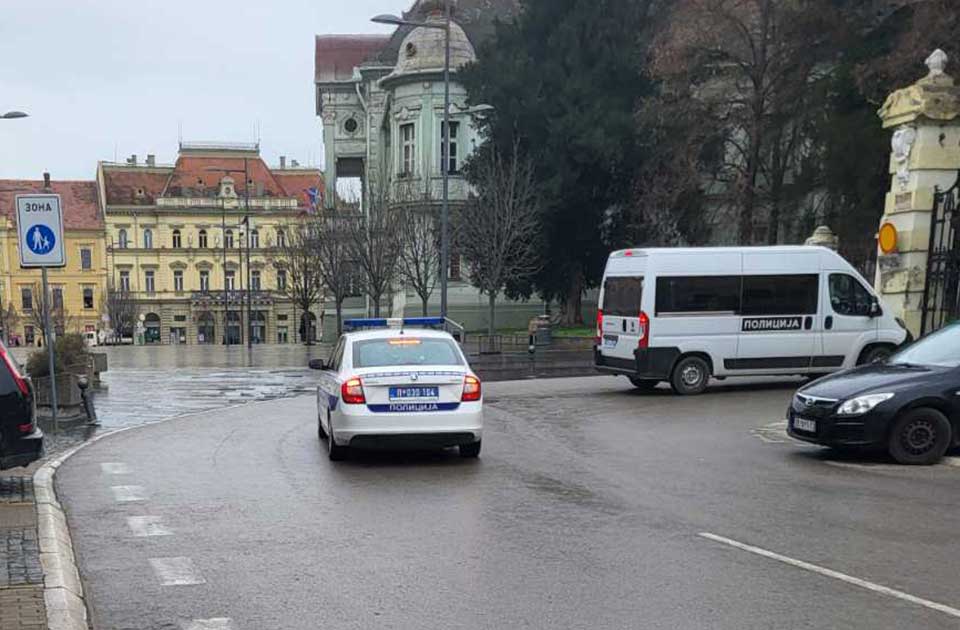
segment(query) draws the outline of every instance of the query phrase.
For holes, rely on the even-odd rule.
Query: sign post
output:
[[[48,351],[50,382],[50,392],[54,433],[58,433],[58,403],[55,367],[55,333],[52,329],[50,314],[50,298],[47,269],[51,267],[60,268],[66,266],[62,210],[60,196],[53,194],[32,194],[16,196],[20,262],[22,268],[41,268],[43,297],[42,301],[45,343]]]

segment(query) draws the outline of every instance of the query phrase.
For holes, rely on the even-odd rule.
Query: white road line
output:
[[[173,557],[171,558],[154,558],[149,561],[161,584],[165,586],[179,586],[204,584],[205,580],[195,568],[191,559],[186,557]]]
[[[111,487],[114,497],[117,502],[131,502],[146,501],[145,489],[141,486],[131,485],[129,486],[115,486]]]
[[[182,625],[183,630],[234,630],[234,626],[230,618],[210,618],[212,619],[200,620],[195,620]]]
[[[112,475],[125,475],[130,473],[127,463],[111,462],[106,463],[101,463],[100,466],[103,474]]]
[[[127,519],[128,525],[135,537],[142,537],[163,536],[172,535],[173,532],[162,524],[162,517],[154,516],[132,516]]]
[[[786,564],[801,569],[838,580],[865,589],[899,599],[937,611],[960,619],[960,609],[955,608],[925,599],[900,591],[806,562],[710,533],[699,533],[700,537]]]
[[[949,466],[956,467],[960,467],[960,457],[946,457],[943,459],[943,463]]]

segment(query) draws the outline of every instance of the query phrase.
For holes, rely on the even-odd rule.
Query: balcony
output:
[[[232,291],[212,290],[210,291],[200,291],[190,293],[190,301],[196,305],[202,305],[207,304],[211,306],[222,305],[226,293],[226,300],[228,305],[246,305],[248,297],[248,291],[230,290]],[[274,299],[274,292],[260,290],[249,292],[251,301],[256,305],[269,305],[273,303]]]

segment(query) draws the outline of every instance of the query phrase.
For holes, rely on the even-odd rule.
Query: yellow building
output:
[[[147,343],[198,344],[246,343],[248,326],[254,343],[295,343],[306,335],[316,337],[319,303],[304,315],[280,291],[287,277],[273,265],[277,243],[284,238],[283,228],[313,209],[322,186],[320,170],[287,166],[282,158],[280,168],[270,169],[260,157],[258,145],[196,144],[182,143],[175,165],[157,165],[152,155],[142,164],[134,155],[124,164],[100,162],[96,176],[102,212],[106,222],[108,284],[119,292],[129,292],[135,305],[137,329],[123,331],[123,336],[141,338]]]
[[[15,198],[19,194],[50,192],[60,195],[64,218],[67,266],[61,269],[50,269],[48,274],[54,327],[69,332],[98,332],[106,326],[102,319],[107,277],[105,227],[100,207],[96,182],[90,181],[47,181],[27,180],[0,180],[0,305],[0,327],[5,341],[13,345],[42,345],[42,308],[41,271],[34,269],[20,269],[19,258]]]

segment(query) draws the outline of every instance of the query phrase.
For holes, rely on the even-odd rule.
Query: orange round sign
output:
[[[878,235],[879,247],[884,254],[889,254],[895,252],[897,248],[898,234],[896,227],[890,223],[884,223],[881,227]]]

